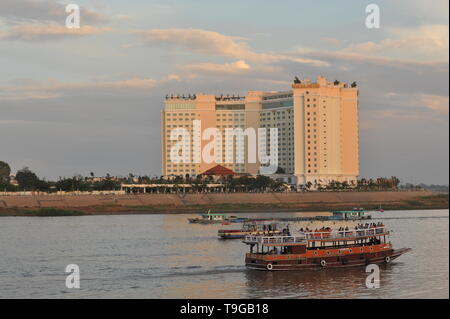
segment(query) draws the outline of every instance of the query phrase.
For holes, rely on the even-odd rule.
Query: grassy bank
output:
[[[0,211],[0,216],[18,216],[29,217],[33,216],[38,217],[51,217],[74,216],[79,216],[86,215],[86,212],[81,211],[77,210],[71,210],[51,208],[43,208],[35,210],[25,209],[11,209]]]
[[[147,205],[135,206],[113,205],[109,204],[81,207],[67,207],[63,209],[48,208],[36,209],[0,208],[0,216],[70,216],[93,215],[143,214],[169,214],[200,213],[209,210],[216,212],[232,213],[265,212],[271,213],[282,212],[307,212],[351,209],[354,207],[364,207],[365,209],[372,210],[378,209],[380,204],[384,210],[409,210],[448,209],[449,205],[449,194],[437,194],[435,195],[418,197],[410,200],[371,202],[360,201],[356,202],[349,201],[321,202],[323,201],[307,202],[283,203],[238,203],[181,205]]]
[[[197,213],[204,212],[209,209],[216,212],[236,213],[257,212],[310,212],[340,210],[347,210],[356,207],[363,207],[368,210],[375,210],[379,208],[381,204],[382,208],[386,210],[414,210],[449,209],[449,198],[448,194],[441,194],[439,195],[422,197],[415,200],[381,203],[374,204],[373,202],[329,202],[325,203],[321,202],[287,203],[261,204],[251,204],[247,203],[231,204],[209,205],[192,205],[180,207],[178,206],[133,206],[127,207],[127,211],[131,211],[137,213]]]

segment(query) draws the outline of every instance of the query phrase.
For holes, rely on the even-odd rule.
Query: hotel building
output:
[[[245,159],[242,163],[232,162],[228,163],[225,157],[225,137],[222,144],[222,152],[213,163],[205,163],[201,157],[201,151],[211,140],[202,140],[200,135],[208,128],[218,128],[224,138],[226,128],[254,128],[257,132],[257,128],[278,128],[278,173],[291,174],[297,184],[305,184],[309,182],[316,184],[327,184],[330,180],[354,182],[359,174],[358,129],[358,90],[354,82],[351,86],[338,81],[328,82],[326,78],[319,76],[315,83],[308,80],[295,81],[289,91],[272,92],[250,91],[247,96],[220,96],[200,94],[185,96],[166,96],[164,109],[161,114],[162,154],[162,175],[198,175],[210,168],[219,164],[239,173],[259,174],[261,166],[259,162],[253,163],[249,162],[247,137],[242,143]],[[192,151],[188,163],[174,163],[171,159],[170,152],[174,144],[179,142],[170,140],[171,130],[181,127],[186,129],[193,138],[186,144]],[[197,132],[192,125],[194,120],[201,120],[201,133]],[[193,141],[195,136],[200,142],[200,150]],[[238,142],[231,146],[236,155]],[[194,158],[200,159],[196,164]]]

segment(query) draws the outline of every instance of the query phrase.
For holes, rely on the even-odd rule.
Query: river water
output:
[[[244,257],[247,247],[239,240],[217,240],[217,231],[223,225],[207,225],[189,224],[186,219],[194,215],[132,215],[65,217],[0,217],[0,298],[449,298],[449,210],[432,210],[428,211],[390,211],[372,213],[374,221],[382,221],[394,230],[391,238],[394,248],[411,247],[412,251],[389,264],[380,266],[380,288],[368,289],[365,284],[367,274],[365,268],[327,269],[299,272],[263,272],[248,270],[244,267]],[[65,268],[69,264],[77,264],[80,269],[80,289],[67,289]],[[291,230],[302,227],[306,223],[290,223]],[[271,214],[247,214],[244,216],[267,217]],[[277,215],[290,216],[299,215],[286,213]],[[230,227],[240,227],[239,223]]]

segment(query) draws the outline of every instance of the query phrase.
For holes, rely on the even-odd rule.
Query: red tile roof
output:
[[[200,175],[204,175],[223,176],[236,175],[236,173],[232,170],[220,165],[219,165],[207,170]]]

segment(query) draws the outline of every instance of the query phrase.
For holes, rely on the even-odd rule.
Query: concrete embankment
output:
[[[242,212],[249,211],[277,211],[310,211],[340,209],[349,209],[353,207],[363,207],[367,209],[375,209],[381,205],[384,209],[439,209],[448,208],[448,194],[439,194],[427,191],[413,191],[409,192],[317,192],[295,193],[230,193],[177,194],[99,195],[39,195],[17,196],[0,196],[0,215],[10,215],[15,212],[31,209],[49,208],[66,209],[73,209],[90,214],[145,213],[179,213],[200,212],[205,210]]]

